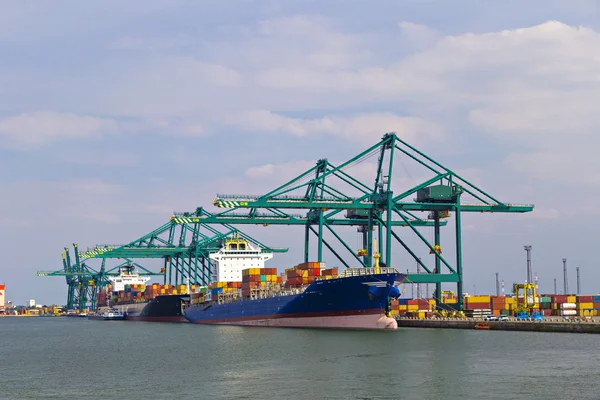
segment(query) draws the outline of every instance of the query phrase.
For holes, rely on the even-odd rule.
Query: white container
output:
[[[576,304],[574,303],[563,303],[560,305],[561,309],[576,309]]]
[[[573,316],[577,315],[577,311],[575,310],[567,309],[569,310],[561,310],[561,316]]]

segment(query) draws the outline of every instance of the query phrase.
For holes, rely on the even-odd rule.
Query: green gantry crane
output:
[[[72,265],[68,247],[62,255],[63,269],[56,271],[38,271],[37,276],[65,276],[68,285],[67,308],[82,311],[89,307],[96,308],[97,293],[109,283],[108,276],[118,276],[120,268],[127,265],[136,267],[142,276],[163,276],[163,282],[175,285],[185,283],[186,278],[190,284],[207,285],[211,280],[211,276],[214,265],[208,254],[220,249],[223,239],[236,234],[254,244],[264,252],[285,252],[289,249],[268,247],[230,225],[221,224],[221,231],[201,222],[181,224],[171,220],[165,224],[140,238],[125,245],[97,245],[80,253],[77,244],[74,244],[75,260]],[[164,264],[160,272],[154,272],[132,260],[141,259],[162,259]],[[109,269],[105,268],[107,259],[117,259],[126,261]],[[87,265],[93,260],[101,260],[101,266],[98,270]]]
[[[386,133],[380,142],[338,166],[333,165],[326,159],[319,160],[316,165],[295,178],[264,195],[230,195],[218,194],[213,203],[216,207],[229,209],[217,214],[212,214],[199,207],[194,213],[176,213],[170,220],[180,224],[203,223],[305,225],[304,260],[309,261],[310,233],[316,234],[317,243],[317,261],[323,261],[323,245],[345,266],[349,266],[345,260],[324,238],[324,231],[328,232],[363,266],[373,266],[373,232],[378,231],[378,251],[387,266],[392,266],[392,244],[397,241],[426,272],[421,274],[408,274],[407,281],[414,283],[436,283],[435,299],[441,304],[441,284],[445,282],[457,283],[458,307],[462,310],[463,276],[462,264],[461,215],[465,212],[478,212],[523,213],[532,211],[534,206],[530,204],[512,204],[500,201],[477,187],[399,138],[395,133]],[[394,162],[399,156],[420,165],[432,177],[412,187],[395,194],[392,187]],[[456,261],[454,265],[442,256],[440,228],[452,212],[455,216]],[[427,266],[392,228],[401,226],[409,227],[412,232],[434,256],[434,267]],[[377,157],[374,182],[368,185],[345,171],[351,167],[373,157]],[[363,240],[363,249],[357,255],[333,228],[337,226],[357,226]],[[434,230],[433,244],[418,230],[419,226],[423,227],[432,226]],[[305,215],[289,214],[288,210],[307,210]],[[427,218],[423,219],[416,216],[416,212],[427,212]],[[249,209],[247,214],[237,213],[232,210]],[[466,195],[475,202],[460,201]],[[342,211],[346,211],[345,218],[338,217]]]

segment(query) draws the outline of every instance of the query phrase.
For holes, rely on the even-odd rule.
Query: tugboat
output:
[[[93,320],[123,320],[125,319],[125,315],[120,311],[116,309],[112,308],[104,312],[99,314],[88,314],[88,319]]]

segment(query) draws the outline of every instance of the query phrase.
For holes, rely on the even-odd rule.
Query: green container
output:
[[[417,191],[417,202],[442,201],[453,201],[455,198],[455,194],[453,190],[453,187],[445,185],[435,185],[424,188]]]
[[[509,315],[509,310],[502,310],[500,311],[501,315],[509,316],[510,314]]]
[[[541,303],[549,303],[551,302],[551,298],[549,297],[541,297],[540,300]]]
[[[267,275],[260,275],[260,280],[261,282],[265,282],[267,281],[266,276]]]

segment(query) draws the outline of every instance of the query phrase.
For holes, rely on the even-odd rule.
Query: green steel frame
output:
[[[205,285],[210,284],[214,264],[208,255],[220,249],[223,239],[236,234],[258,247],[264,252],[285,252],[289,249],[268,247],[241,231],[228,224],[220,224],[221,230],[209,225],[198,222],[183,224],[171,220],[165,224],[140,238],[125,245],[98,245],[80,253],[77,244],[74,244],[74,263],[72,263],[68,247],[62,255],[63,269],[56,271],[38,271],[37,276],[65,276],[68,285],[67,308],[82,311],[89,305],[92,309],[96,308],[97,292],[109,283],[108,277],[118,275],[121,266],[130,265],[138,268],[140,275],[151,276],[163,276],[163,282],[176,285],[188,282],[192,284]],[[132,261],[135,259],[162,259],[164,263],[161,272],[154,272]],[[107,259],[121,259],[126,261],[106,270]],[[87,264],[93,260],[101,260],[100,270],[92,268]]]
[[[295,178],[262,196],[234,195],[218,195],[213,203],[216,207],[231,209],[217,214],[212,214],[199,207],[194,213],[176,213],[171,220],[180,224],[197,223],[260,224],[305,225],[305,261],[309,260],[310,232],[317,236],[317,261],[323,261],[323,246],[327,247],[344,266],[350,266],[324,238],[324,231],[329,232],[356,260],[361,266],[371,266],[373,262],[373,232],[377,230],[379,237],[379,251],[386,265],[392,266],[392,242],[398,242],[424,270],[425,274],[408,274],[407,281],[417,283],[436,283],[435,298],[441,297],[441,284],[445,282],[456,283],[460,309],[462,309],[463,280],[461,215],[465,212],[485,212],[522,213],[532,211],[534,206],[530,204],[511,204],[500,201],[477,187],[399,138],[393,133],[386,133],[380,142],[340,165],[334,166],[325,159],[319,160],[316,165]],[[394,159],[399,156],[418,163],[433,175],[430,179],[398,194],[394,194],[391,187]],[[445,225],[450,212],[454,213],[456,230],[456,262],[454,266],[442,256],[440,249],[440,227]],[[404,225],[418,237],[434,256],[434,268],[428,267],[409,247],[392,228]],[[374,155],[378,155],[377,167],[374,185],[369,185],[343,171]],[[333,226],[357,226],[362,235],[366,255],[361,259],[335,231]],[[430,243],[416,227],[434,227],[434,243]],[[477,203],[473,204],[460,202],[463,194],[469,194]],[[308,210],[305,215],[293,215],[283,210]],[[248,214],[235,213],[231,211],[240,208],[250,209]],[[427,219],[418,218],[414,212],[428,212]],[[345,209],[347,218],[334,218]],[[264,209],[269,213],[257,213],[258,209]],[[442,195],[436,196],[430,194],[437,191]],[[417,199],[408,199],[416,194]],[[339,184],[345,185],[345,189],[340,188]]]

